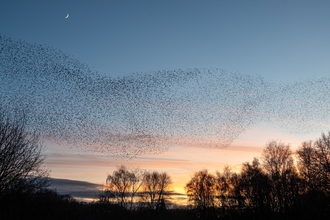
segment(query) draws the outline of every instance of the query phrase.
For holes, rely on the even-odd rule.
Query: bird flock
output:
[[[86,65],[58,50],[45,46],[27,43],[0,35],[0,108],[10,112],[24,111],[27,121],[27,126],[30,131],[37,131],[43,138],[56,142],[85,153],[107,155],[117,157],[133,157],[143,154],[159,154],[168,150],[171,146],[184,143],[187,145],[212,148],[226,148],[247,129],[260,122],[266,122],[292,133],[313,131],[326,128],[330,121],[330,78],[314,79],[291,83],[283,83],[279,84],[268,82],[260,76],[252,76],[215,69],[164,70],[145,73],[134,73],[118,77],[111,77],[92,70]]]

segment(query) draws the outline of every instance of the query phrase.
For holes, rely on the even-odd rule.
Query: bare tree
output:
[[[314,142],[310,141],[311,142],[304,142],[300,148],[297,151],[299,162],[299,170],[301,174],[306,180],[310,189],[315,190],[319,190],[329,194],[330,192],[330,133],[326,134],[322,133],[321,137]]]
[[[320,174],[317,170],[317,161],[316,157],[317,157],[316,151],[313,146],[313,142],[311,141],[307,141],[309,142],[303,142],[302,144],[297,151],[298,163],[298,169],[300,174],[304,179],[306,183],[306,191],[309,190],[315,190],[319,187]]]
[[[106,182],[106,187],[105,191],[106,195],[106,199],[112,202],[116,203],[121,207],[127,209],[133,209],[133,205],[136,201],[136,197],[139,190],[143,182],[143,171],[139,169],[129,169],[124,166],[120,166],[117,170],[114,171],[112,175],[108,175]]]
[[[238,206],[239,204],[239,196],[235,191],[235,189],[238,183],[238,177],[236,173],[232,172],[229,166],[225,166],[222,173],[221,173],[217,171],[216,174],[215,184],[217,201],[218,206],[220,207],[223,213],[227,210],[231,210]]]
[[[216,191],[215,184],[215,177],[211,174],[209,174],[207,170],[202,170],[200,171],[195,173],[191,180],[186,184],[185,189],[186,192],[188,197],[188,201],[200,212],[201,216],[201,218],[209,218],[212,213],[211,208],[212,210],[215,206]]]
[[[266,172],[269,176],[271,181],[271,190],[272,208],[274,212],[284,213],[294,204],[295,198],[299,195],[301,188],[300,180],[297,172],[293,162],[292,153],[290,149],[290,146],[280,142],[272,141],[268,143],[264,149],[262,156],[263,166]]]
[[[162,207],[165,208],[165,200],[169,198],[171,193],[170,189],[172,182],[172,181],[169,175],[165,172],[161,173],[155,172],[147,172],[144,174],[143,189],[143,198],[149,208],[155,210],[161,209]]]
[[[270,201],[271,185],[269,177],[263,172],[258,159],[255,157],[251,165],[249,162],[243,163],[242,168],[239,179],[239,183],[237,189],[242,197],[243,197],[245,202],[245,206],[249,208],[254,212],[259,214],[263,214],[268,212],[270,208]]]
[[[224,173],[221,173],[217,171],[216,174],[216,185],[217,195],[219,203],[219,206],[224,208],[230,206],[230,200],[229,196],[231,195],[233,185],[231,183],[231,176],[232,174],[230,168],[231,167],[225,166],[223,172]]]
[[[35,132],[31,133],[27,131],[24,116],[15,119],[6,115],[5,115],[3,111],[0,114],[0,195],[12,190],[23,190],[31,192],[42,188],[49,185],[48,177],[49,171],[41,168],[41,166],[45,158],[43,154],[43,147],[40,143],[39,135]]]

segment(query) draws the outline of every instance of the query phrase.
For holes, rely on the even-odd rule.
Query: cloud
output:
[[[60,166],[62,165],[66,167],[70,167],[72,165],[78,166],[82,165],[82,166],[103,167],[109,166],[109,159],[111,159],[111,165],[116,164],[120,165],[121,164],[125,164],[129,166],[139,166],[139,164],[143,165],[144,164],[151,167],[155,164],[169,165],[178,164],[182,165],[189,164],[190,160],[185,159],[171,158],[171,152],[165,154],[165,156],[156,156],[152,155],[148,156],[141,156],[137,158],[133,159],[121,158],[114,158],[101,155],[81,154],[81,155],[73,153],[72,154],[68,153],[46,153],[47,157],[46,156],[45,164],[51,166]],[[181,155],[176,155],[179,156]]]
[[[63,179],[51,178],[51,184],[50,188],[54,189],[60,194],[65,195],[69,195],[79,200],[96,200],[98,195],[104,187],[103,185],[99,184],[92,183],[84,181],[67,179]],[[186,197],[185,196],[185,194],[177,192],[171,192],[168,194],[174,198]]]
[[[51,178],[51,182],[52,184],[50,188],[56,189],[59,194],[68,195],[78,199],[95,199],[102,188],[103,186],[99,184],[92,183],[83,181],[66,179],[61,179]]]

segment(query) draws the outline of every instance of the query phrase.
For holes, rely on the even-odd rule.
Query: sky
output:
[[[96,152],[88,153],[61,143],[45,140],[47,158],[44,165],[51,170],[51,175],[58,190],[79,197],[91,197],[91,191],[100,187],[117,166],[124,164],[131,167],[167,172],[172,177],[174,190],[184,194],[183,188],[193,173],[202,169],[207,169],[212,172],[221,171],[226,164],[238,172],[240,164],[260,156],[264,145],[271,140],[279,140],[290,144],[294,149],[303,141],[314,140],[328,129],[330,107],[327,101],[330,64],[328,60],[330,53],[330,18],[328,1],[282,1],[278,0],[260,1],[118,1],[60,1],[34,0],[30,1],[2,0],[0,4],[0,34],[15,41],[22,41],[30,45],[39,45],[59,51],[78,61],[109,81],[131,79],[136,83],[145,74],[162,74],[162,71],[178,71],[220,69],[212,72],[214,79],[198,73],[199,81],[188,81],[186,85],[181,83],[172,87],[165,96],[172,92],[167,100],[180,102],[188,108],[172,117],[175,122],[163,126],[155,124],[158,136],[164,128],[166,132],[174,127],[173,134],[166,136],[165,145],[167,149],[157,154],[142,153],[131,159],[114,157]],[[216,118],[215,121],[225,120],[225,126],[235,130],[235,135],[231,137],[231,144],[223,148],[206,148],[200,146],[213,141],[214,133],[208,136],[199,129],[188,128],[191,120],[199,115],[196,111],[203,111],[212,116],[226,110],[204,109],[195,105],[199,104],[213,107],[214,94],[224,92],[215,85],[224,78],[230,82],[228,88],[241,89],[238,93],[238,98],[225,102],[241,111],[247,106],[254,108],[253,97],[239,98],[245,93],[251,91],[264,97],[262,92],[267,90],[266,100],[256,109],[260,114],[246,114],[231,118],[232,110],[227,119]],[[204,114],[198,123],[191,123],[195,126],[202,122],[201,128],[219,129]],[[206,136],[198,137],[202,142],[197,143],[194,137],[198,132]],[[142,98],[151,95],[140,88]],[[136,115],[138,120],[140,112],[133,109],[129,112]],[[240,129],[236,130],[237,123],[246,123]],[[146,110],[149,105],[141,104],[142,110]],[[188,117],[183,122],[180,128],[181,117]],[[119,119],[126,120],[125,115],[121,115]],[[127,107],[122,100],[117,102]],[[150,86],[158,91],[157,85]],[[269,109],[277,109],[275,114]],[[178,108],[176,103],[171,110]],[[194,89],[203,88],[203,92]],[[254,122],[247,120],[251,116]],[[95,121],[102,123],[102,118]],[[268,88],[261,87],[266,83]],[[160,112],[159,108],[151,109]],[[248,82],[251,89],[246,88]]]

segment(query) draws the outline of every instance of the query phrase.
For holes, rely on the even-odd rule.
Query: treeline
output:
[[[51,184],[48,170],[41,168],[45,157],[42,153],[44,147],[40,144],[39,135],[26,131],[24,118],[17,119],[0,114],[0,219],[137,219],[192,219],[293,219],[330,219],[330,133],[321,135],[316,141],[303,142],[296,152],[292,152],[290,146],[281,142],[273,141],[266,144],[260,159],[254,158],[252,162],[244,162],[239,173],[233,172],[227,165],[222,172],[210,173],[206,170],[197,171],[186,184],[185,188],[188,204],[184,206],[176,206],[174,198],[177,194],[171,190],[172,181],[170,176],[166,173],[128,168],[122,165],[106,178],[106,183],[103,190],[98,192],[94,201],[89,203],[80,202],[67,195],[59,195],[56,191],[49,188]]]
[[[188,204],[184,207],[177,208],[170,201],[172,193],[170,189],[172,181],[167,173],[148,172],[137,169],[128,170],[124,165],[120,167],[107,177],[106,187],[97,201],[110,209],[114,217],[129,219],[163,219],[173,218],[178,219],[330,219],[330,132],[327,134],[322,134],[318,140],[305,142],[294,152],[290,149],[290,145],[275,141],[268,142],[264,148],[260,159],[254,158],[252,162],[243,162],[240,173],[232,172],[229,166],[224,167],[223,172],[210,173],[206,170],[196,171],[184,188],[188,199]]]
[[[260,158],[260,160],[256,158],[251,162],[243,163],[240,173],[231,172],[230,167],[225,167],[222,173],[211,174],[206,170],[196,172],[187,184],[185,188],[189,201],[191,207],[196,210],[196,213],[199,219],[315,219],[330,219],[330,133],[322,135],[319,139],[314,142],[311,141],[302,143],[298,150],[294,153],[290,150],[290,146],[281,142],[273,141],[267,143]]]
[[[171,189],[172,181],[170,176],[165,172],[162,173],[153,171],[148,171],[136,168],[137,169],[129,169],[125,166],[121,166],[116,170],[114,171],[112,175],[108,175],[104,189],[98,196],[97,203],[101,204],[105,207],[107,207],[109,212],[111,212],[113,217],[128,219],[141,219],[142,215],[144,219],[163,219],[164,214],[166,214],[166,210],[172,193]]]

